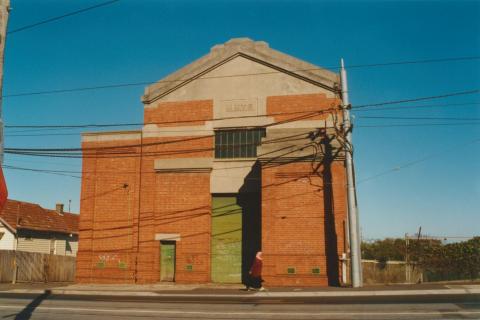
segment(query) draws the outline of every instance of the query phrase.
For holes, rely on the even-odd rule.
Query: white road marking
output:
[[[309,312],[251,312],[247,311],[241,312],[225,312],[211,311],[207,312],[201,311],[182,311],[164,310],[124,309],[87,308],[75,307],[55,307],[37,306],[32,312],[32,314],[35,310],[56,311],[81,311],[109,313],[123,313],[164,314],[169,315],[180,314],[199,315],[220,315],[224,316],[241,315],[264,316],[317,316],[328,316],[343,315],[354,316],[369,315],[374,316],[403,315],[407,316],[424,315],[480,315],[480,311],[465,311],[461,310],[457,311],[429,311],[407,312],[346,312],[342,311],[338,312],[319,312],[315,313]],[[16,309],[23,310],[25,306],[12,306],[0,305],[0,309]]]

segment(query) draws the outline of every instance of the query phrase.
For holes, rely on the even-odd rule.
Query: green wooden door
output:
[[[241,283],[242,259],[242,208],[237,205],[237,198],[234,196],[214,196],[212,199],[212,258],[211,262],[212,266],[212,282],[223,283]]]
[[[168,281],[173,282],[175,274],[175,242],[161,242],[160,249],[160,281]]]

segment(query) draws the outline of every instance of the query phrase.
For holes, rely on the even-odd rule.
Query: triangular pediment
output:
[[[237,38],[229,41],[223,44],[212,47],[210,53],[193,62],[164,78],[146,88],[142,101],[146,104],[151,103],[188,84],[199,78],[208,78],[208,73],[222,66],[236,58],[241,57],[265,66],[269,68],[274,72],[284,73],[332,92],[336,92],[338,89],[339,75],[335,73],[291,56],[270,48],[266,42],[260,41],[256,41],[246,38]]]

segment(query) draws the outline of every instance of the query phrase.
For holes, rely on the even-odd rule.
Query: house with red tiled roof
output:
[[[79,215],[63,211],[63,204],[57,204],[55,210],[46,209],[37,204],[13,200],[9,199],[0,214],[0,250],[14,250],[43,253],[52,254],[76,256],[78,245],[78,227]]]

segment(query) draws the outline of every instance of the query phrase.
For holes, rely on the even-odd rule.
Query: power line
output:
[[[92,86],[86,87],[82,87],[63,89],[56,89],[39,91],[27,92],[23,92],[3,95],[3,98],[7,98],[29,96],[42,95],[53,94],[57,94],[74,92],[89,91],[94,90],[109,89],[129,87],[151,85],[157,82],[153,82],[149,81],[147,82],[141,82],[129,83],[106,85]],[[176,82],[184,80],[177,80],[173,81],[168,82]]]
[[[102,158],[136,158],[141,156],[132,152],[131,154],[125,153],[119,153],[115,154],[111,153],[107,154],[83,155],[80,153],[74,153],[34,152],[12,151],[5,151],[5,153],[10,154],[29,156],[42,157],[61,158],[65,158],[86,159],[93,158],[97,159]],[[199,153],[203,152],[214,151],[214,148],[200,148],[196,149],[187,149],[177,150],[165,152],[156,152],[144,153],[144,157],[153,156],[170,156],[182,154]]]
[[[137,157],[140,155],[129,149],[136,147],[143,147],[163,145],[202,139],[209,138],[213,138],[213,134],[208,136],[194,137],[169,140],[149,143],[124,145],[119,145],[104,147],[76,148],[6,148],[5,153],[22,155],[41,156],[64,157],[95,158],[128,157]],[[151,156],[168,155],[209,151],[215,150],[215,148],[207,147],[207,148],[173,150],[142,152],[143,156]],[[297,140],[305,139],[308,135],[314,131],[310,130],[308,131],[291,135],[263,141],[262,144],[269,144],[279,142],[284,142],[295,141],[291,138],[302,137]],[[103,150],[102,154],[85,152],[86,151],[97,151],[99,150]],[[242,145],[251,145],[256,143],[246,143]]]
[[[119,83],[100,85],[71,88],[21,92],[5,94],[1,97],[6,98],[29,96],[67,93],[87,91],[95,90],[110,89],[151,85],[155,84],[187,82],[197,80],[202,80],[220,78],[226,78],[248,76],[263,75],[283,73],[283,71],[271,71],[269,72],[249,73],[218,76],[209,76],[184,78],[175,80],[145,81],[125,83]],[[470,60],[479,60],[480,56],[472,56],[468,57],[459,57],[439,59],[416,60],[369,64],[360,64],[348,66],[347,68],[365,68],[382,66],[429,63],[440,62],[465,61]],[[327,69],[339,69],[338,65],[329,67],[285,70],[291,73],[307,71],[319,71]]]
[[[442,104],[420,105],[405,106],[397,107],[390,107],[378,108],[366,109],[354,110],[352,111],[356,113],[361,112],[374,112],[384,110],[389,110],[387,111],[394,110],[414,109],[429,108],[440,108],[454,106],[479,106],[480,102],[470,102],[466,103],[454,103]]]
[[[50,18],[34,23],[27,25],[8,31],[7,34],[11,34],[20,32],[25,30],[34,28],[35,27],[62,19],[71,16],[86,12],[86,11],[90,11],[101,7],[109,5],[119,1],[121,0],[110,0],[112,1],[108,1],[92,6],[81,9],[54,17]]]
[[[77,132],[78,133],[50,133],[45,134],[41,133],[37,134],[5,134],[4,137],[35,137],[54,136],[78,136],[81,134]]]
[[[367,178],[359,180],[358,183],[362,183],[385,175],[414,165],[425,161],[438,155],[443,154],[451,149],[463,147],[480,141],[480,139],[476,139],[465,144],[460,146],[456,145],[454,147],[441,152],[434,153],[416,160],[411,161],[388,170]],[[3,167],[7,169],[29,171],[50,174],[65,176],[76,178],[81,178],[81,177],[73,175],[75,173],[82,173],[77,171],[57,170],[40,169],[20,167],[6,165]],[[277,152],[280,150],[276,150],[273,152]],[[214,150],[211,147],[210,150]],[[184,150],[181,151],[184,152]]]
[[[85,148],[5,148],[5,153],[23,155],[54,155],[61,154],[69,157],[71,156],[88,157],[90,154],[84,151],[109,150],[121,149],[119,152],[112,151],[103,153],[104,156],[118,154],[124,154],[125,152],[121,150],[126,148],[145,147],[179,143],[192,140],[197,140],[209,138],[213,138],[215,135],[205,135],[205,136],[186,138],[188,139],[175,139],[157,142],[138,144],[95,147]],[[453,126],[476,125],[480,125],[480,122],[468,122],[466,123],[433,123],[401,124],[395,124],[359,125],[355,125],[356,128],[382,128],[405,127],[417,127],[440,126]],[[172,151],[165,151],[166,153],[155,152],[154,155],[160,155],[171,154],[171,152],[177,152],[180,150],[176,150]],[[191,152],[214,150],[214,148],[208,148],[206,149],[197,149]],[[271,139],[273,140],[262,142],[266,144],[273,143],[275,139]]]
[[[427,96],[408,99],[400,100],[396,100],[376,103],[364,104],[362,105],[352,106],[352,109],[370,108],[371,107],[390,105],[396,104],[400,104],[408,102],[412,102],[429,100],[446,98],[450,97],[467,95],[476,94],[480,93],[480,89],[473,89],[475,90],[470,90],[450,93],[432,96]]]
[[[23,159],[19,159],[15,158],[16,159],[10,159],[10,157],[4,161],[8,162],[11,161],[16,165],[20,162],[21,163],[38,164],[42,164],[56,166],[62,167],[65,166],[79,168],[77,167],[81,166],[81,161],[74,161],[78,163],[67,162],[49,161],[42,160],[44,161],[31,161]]]
[[[16,155],[26,155],[40,157],[65,158],[73,158],[86,159],[90,158],[97,159],[106,158],[110,159],[115,158],[117,159],[122,158],[128,158],[151,157],[155,156],[174,155],[191,153],[209,151],[214,151],[216,148],[205,148],[201,149],[188,149],[163,152],[142,152],[141,154],[137,153],[121,153],[101,155],[87,155],[67,153],[55,153],[33,152],[7,152]],[[275,156],[274,159],[280,158],[297,151],[307,148],[312,143],[308,143],[300,146],[290,145],[258,155],[257,157],[262,157],[282,151],[286,150],[286,153]],[[279,138],[270,140],[267,142],[273,143],[274,141],[287,142],[293,140],[284,140],[288,137]],[[219,168],[215,170],[227,170],[239,168],[245,168],[248,166],[235,166],[237,167]],[[72,173],[72,171],[62,170],[48,170],[51,171],[66,173]],[[311,131],[307,133],[301,133],[305,136],[308,136]],[[303,137],[295,140],[303,140],[307,137]],[[15,167],[20,171],[22,167]],[[291,148],[293,147],[297,147],[293,150]],[[39,171],[43,169],[35,169]],[[266,145],[266,142],[261,143]],[[297,137],[298,135],[292,135]],[[99,173],[97,170],[95,173]]]
[[[404,124],[400,124],[368,125],[356,125],[353,127],[358,128],[382,128],[403,127],[419,127],[440,126],[463,126],[476,125],[480,125],[480,122],[462,122],[458,123],[418,123],[414,124],[410,123]]]
[[[480,142],[480,138],[478,138],[468,142],[464,144],[459,144],[461,145],[456,144],[445,150],[438,152],[433,153],[418,159],[411,161],[405,163],[394,167],[390,169],[366,178],[358,180],[357,183],[358,184],[371,180],[375,179],[380,177],[400,170],[412,166],[430,159],[437,156],[442,155],[452,150],[465,147],[472,144]]]
[[[37,164],[40,163],[44,163],[48,165],[63,166],[69,166],[78,167],[79,164],[65,163],[54,162],[44,161],[31,161],[19,159],[14,159],[16,160],[12,160],[16,163],[18,162],[31,163]],[[311,133],[313,131],[308,131],[301,133],[284,137],[275,139],[268,140],[271,142],[274,140],[283,142],[287,142],[299,140],[303,139],[304,138],[298,139],[292,139],[292,138],[301,136],[305,136]],[[236,167],[220,168],[216,168],[215,170],[237,169],[238,168],[245,168],[248,166],[234,166]],[[284,148],[272,151],[275,152],[280,151]],[[17,154],[8,154],[11,156],[17,156]],[[266,153],[259,156],[267,155],[270,153]],[[264,145],[267,142],[263,142]],[[118,172],[118,169],[117,171],[114,172]]]
[[[463,121],[479,121],[480,119],[480,118],[465,118],[445,117],[411,117],[391,116],[359,116],[356,118],[363,119],[385,119],[406,120],[442,120]]]
[[[480,122],[461,122],[457,123],[422,123],[390,124],[386,124],[364,125],[355,125],[355,128],[378,128],[401,127],[427,127],[450,126],[457,126],[480,125]],[[54,133],[46,134],[39,133],[35,134],[7,134],[3,136],[8,137],[34,137],[55,136],[77,136],[81,133]],[[170,131],[173,132],[193,132],[191,131]]]
[[[480,56],[468,56],[466,57],[459,57],[445,58],[433,59],[415,60],[405,61],[393,62],[381,63],[367,64],[351,65],[344,68],[350,69],[357,68],[375,67],[388,66],[400,65],[417,64],[424,64],[433,63],[446,62],[461,61],[476,60],[480,59]]]
[[[80,152],[85,151],[108,150],[121,149],[139,147],[144,147],[155,146],[183,142],[206,139],[214,137],[214,135],[206,135],[202,136],[183,138],[178,138],[169,140],[153,142],[149,143],[140,143],[120,145],[108,146],[95,147],[77,148],[5,148],[5,151],[12,151],[33,152],[37,151],[54,152],[63,152],[76,151]]]
[[[24,130],[10,131],[10,133],[37,132],[48,130],[55,130],[85,128],[117,127],[126,126],[140,126],[145,124],[143,123],[121,123],[119,124],[109,123],[103,124],[91,124],[69,125],[8,125],[4,127],[8,129],[19,128],[39,128],[34,130]],[[396,110],[424,108],[429,108],[457,106],[479,106],[480,102],[470,102],[466,103],[435,104],[431,105],[419,105],[395,107],[391,107],[355,110],[355,112],[374,112],[382,110]],[[70,136],[77,135],[80,133],[53,133],[49,134],[28,134],[24,135],[6,134],[5,136],[9,137],[26,136],[24,137],[41,136]],[[286,114],[306,113],[309,111],[302,111],[300,112],[280,113],[276,113],[268,115],[246,116],[243,118],[252,117],[262,117]],[[189,120],[191,121],[209,121],[231,119],[241,118],[239,117],[226,117],[222,118],[203,119]],[[209,131],[211,130],[196,130],[192,129],[190,130],[180,130],[170,131],[162,130],[162,132],[176,132]],[[185,121],[179,121],[177,122],[172,121],[168,122],[155,122],[150,124],[185,123]]]
[[[84,152],[90,150],[111,150],[117,148],[123,148],[144,146],[183,142],[184,141],[196,139],[203,139],[209,137],[213,137],[213,135],[197,137],[177,139],[145,144],[140,144],[117,146],[86,148],[57,148],[53,149],[39,148],[35,149],[15,148],[5,148],[6,153],[23,155],[38,156],[61,157],[85,157],[90,156]],[[470,94],[474,91],[465,91],[434,96],[394,101],[388,101],[384,104],[392,104],[407,101],[417,100],[438,99],[455,95]],[[326,110],[322,110],[318,111],[314,111],[308,114],[267,125],[267,126],[271,126],[294,121],[298,121],[300,119],[310,118],[326,112]],[[174,150],[164,151],[163,155],[169,155],[181,153],[211,151],[213,148],[202,148],[204,149],[188,150]],[[435,125],[452,125],[452,123],[444,124],[402,124],[384,125],[384,127],[404,126]],[[358,127],[379,127],[379,125],[364,125]],[[462,125],[473,124],[478,125],[478,123],[457,123]],[[78,153],[83,151],[83,155]],[[72,153],[71,151],[75,151],[76,153]],[[331,109],[336,111],[336,108]],[[159,154],[157,151],[155,155]],[[376,103],[375,106],[380,104]],[[129,157],[131,155],[125,155]]]
[[[480,138],[476,139],[461,145],[455,145],[450,148],[440,152],[433,153],[413,161],[408,162],[372,176],[362,179],[358,180],[357,183],[363,183],[367,181],[375,179],[380,177],[412,166],[430,159],[436,156],[441,155],[451,150],[460,148],[476,143],[480,142]],[[7,169],[28,171],[59,175],[68,176],[76,178],[80,178],[82,177],[71,175],[76,173],[81,174],[82,172],[67,170],[53,170],[43,169],[29,168],[6,165],[2,166]],[[268,153],[274,153],[286,148],[281,148]],[[306,148],[306,145],[302,145],[301,148]],[[191,150],[183,150],[180,152],[191,151]],[[224,169],[233,169],[229,167],[230,168],[221,168]],[[209,148],[210,150],[214,150],[214,148]],[[57,156],[62,157],[62,154]],[[130,172],[133,173],[139,173],[137,172]],[[83,172],[84,174],[89,172]],[[192,150],[195,152],[197,150]],[[145,156],[149,156],[148,154]]]
[[[83,171],[63,170],[55,170],[45,169],[31,168],[21,167],[9,165],[3,165],[4,168],[9,169],[21,170],[55,174],[60,174],[69,176],[69,174],[89,174],[93,173],[96,174],[103,173],[105,174],[118,173],[134,174],[143,173],[141,174],[148,173],[152,174],[157,172],[147,171],[148,172],[142,171],[141,172],[135,171],[98,171],[96,170],[92,172]],[[308,143],[299,146],[291,145],[273,150],[259,155],[256,157],[262,157],[282,151],[286,151],[287,152],[277,156],[276,155],[273,159],[281,158],[299,150],[303,150],[308,147],[312,143]],[[253,165],[241,165],[243,166],[227,167],[211,169],[216,171],[221,170],[228,170],[240,168],[251,168]],[[283,137],[281,138],[269,140],[271,141],[275,140],[292,141],[290,140],[284,140],[289,137]],[[312,132],[310,131],[300,135],[307,136]],[[304,140],[306,137],[304,137],[296,140]],[[291,147],[296,147],[295,149],[291,150]],[[291,136],[299,136],[300,134]],[[74,176],[72,177],[78,178],[78,176]],[[151,156],[149,153],[147,156]],[[135,155],[137,157],[141,155]]]
[[[186,120],[167,121],[155,122],[150,122],[146,123],[142,122],[132,123],[115,123],[93,124],[65,125],[60,125],[56,124],[52,125],[6,125],[5,128],[27,128],[50,129],[86,128],[118,127],[121,126],[141,126],[151,124],[159,125],[172,124],[179,124],[200,122],[211,121],[218,121],[236,119],[256,118],[263,117],[272,117],[280,115],[292,115],[296,114],[319,113],[324,113],[332,111],[339,110],[339,107],[335,108],[330,107],[326,109],[316,109],[303,111],[281,112],[274,113],[268,114],[254,115],[236,116],[227,117],[209,118],[202,118]],[[22,132],[28,132],[26,131],[15,131],[11,133]],[[205,131],[203,130],[195,130],[198,131]],[[187,131],[193,131],[192,129]]]
[[[471,90],[458,92],[448,93],[440,95],[428,96],[400,100],[396,100],[352,106],[352,110],[388,105],[399,104],[416,101],[423,101],[446,98],[449,97],[476,94],[480,93],[480,89]],[[80,128],[93,128],[108,127],[131,126],[137,126],[144,125],[143,121],[142,123],[116,123],[94,124],[64,125],[50,124],[52,125],[7,125],[6,128],[24,128],[47,129],[57,129]],[[311,112],[326,112],[338,110],[338,108],[329,108],[331,109],[317,110],[299,111],[284,113],[279,113],[264,115],[260,115],[233,117],[211,118],[205,118],[177,121],[168,121],[148,123],[146,124],[176,124],[193,122],[222,120],[248,118],[263,117],[279,115],[294,114],[299,114]],[[14,133],[28,132],[26,131],[14,131]],[[450,104],[454,106],[458,104]],[[422,107],[421,105],[416,107]],[[371,110],[377,110],[376,108]]]
[[[14,166],[3,165],[1,166],[5,169],[17,170],[24,171],[36,172],[49,174],[63,176],[71,177],[80,179],[83,177],[70,174],[59,172],[52,170],[47,170],[31,168],[16,167]]]
[[[260,126],[250,126],[247,128],[265,128],[274,126],[286,123],[307,119],[326,113],[333,111],[337,111],[337,108],[331,108],[329,109],[325,109],[313,111],[304,111],[288,112],[274,113],[267,116],[285,115],[302,114],[300,116],[283,120]],[[210,119],[199,119],[184,121],[170,121],[151,123],[149,124],[157,124],[174,123],[176,124],[186,122],[213,121],[216,121],[228,119],[237,119],[257,117],[268,117],[265,115],[258,115],[252,116],[229,117]],[[18,132],[27,132],[47,130],[70,129],[74,129],[78,128],[78,125],[74,125],[73,128],[62,128],[62,126],[59,128],[48,126],[45,127],[47,128],[39,129],[23,130],[13,131],[13,133]],[[180,130],[170,131],[166,130],[161,132],[171,132],[175,133],[182,132],[196,132],[200,131],[205,132],[210,132],[213,130]],[[71,134],[64,134],[61,133],[57,134],[45,134],[48,135],[73,135]],[[26,135],[6,135],[8,136],[33,136],[28,134]],[[118,126],[115,124],[108,124],[105,126]],[[41,136],[41,134],[35,134],[34,136]],[[84,127],[84,125],[80,125],[80,129]],[[77,136],[77,133],[72,134]],[[29,127],[27,126],[20,126],[23,127]],[[100,124],[95,126],[101,126]],[[235,129],[234,127],[229,129]]]
[[[1,166],[4,168],[11,169],[26,170],[31,171],[35,171],[53,173],[65,173],[78,174],[82,174],[82,171],[64,170],[51,170],[47,169],[31,168],[14,166],[10,165],[5,165],[5,164]],[[112,173],[114,173],[114,171],[109,172]]]

